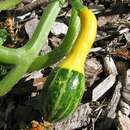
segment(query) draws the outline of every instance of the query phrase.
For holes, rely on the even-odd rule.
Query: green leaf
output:
[[[0,63],[0,79],[2,79],[9,71],[13,66],[13,65],[8,64],[4,64]]]
[[[2,45],[7,39],[7,38],[9,35],[6,29],[0,29],[0,45]]]

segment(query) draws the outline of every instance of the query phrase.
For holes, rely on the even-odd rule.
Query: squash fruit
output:
[[[97,26],[97,22],[95,17],[93,13],[88,8],[84,7],[78,10],[81,24],[81,28],[79,34],[71,51],[68,55],[62,62],[59,66],[59,67],[54,70],[49,76],[44,86],[41,94],[41,98],[42,112],[44,120],[51,122],[55,122],[60,121],[67,117],[72,113],[74,112],[80,101],[84,92],[85,87],[84,68],[84,63],[86,59],[86,57],[94,41],[96,36]]]

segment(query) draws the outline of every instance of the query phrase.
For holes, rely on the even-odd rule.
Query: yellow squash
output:
[[[93,15],[92,11],[87,8],[84,8],[80,9],[79,13],[81,24],[81,29],[78,37],[72,50],[64,61],[60,66],[60,67],[69,69],[77,71],[81,73],[84,73],[84,64],[86,57],[89,52],[90,48],[91,48],[96,36],[97,30],[97,21],[94,14]]]
[[[44,120],[51,122],[55,122],[60,121],[72,114],[80,102],[84,92],[85,86],[84,65],[85,60],[88,53],[96,37],[97,25],[96,19],[94,15],[89,9],[85,8],[82,8],[79,10],[79,14],[81,22],[81,29],[74,45],[74,46],[71,51],[68,55],[59,66],[59,67],[54,70],[49,76],[43,88],[42,93],[41,101],[42,107],[42,111]]]

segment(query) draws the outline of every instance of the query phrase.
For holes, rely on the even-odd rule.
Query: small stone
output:
[[[44,44],[41,50],[40,55],[42,55],[46,54],[51,51],[51,48],[48,44],[48,39]]]
[[[29,37],[30,40],[39,22],[39,21],[36,16],[35,18],[27,22],[26,21],[25,28],[25,29]]]
[[[95,58],[89,58],[91,59],[87,59],[85,65],[85,75],[87,86],[88,87],[89,87],[93,84],[96,79],[97,81],[98,75],[103,71],[102,67],[103,68],[100,62],[96,60],[98,59]]]
[[[52,33],[55,35],[66,34],[68,29],[68,26],[66,24],[59,22],[55,22],[51,30],[51,34]]]

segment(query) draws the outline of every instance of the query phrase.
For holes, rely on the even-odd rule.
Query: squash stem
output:
[[[17,50],[12,48],[7,48],[3,46],[0,46],[0,62],[6,63],[9,64],[17,64],[19,60],[19,56]]]
[[[71,0],[72,6],[78,11],[83,8],[88,8],[84,6],[81,2],[81,0]]]
[[[79,18],[77,14],[77,12],[73,7],[72,10],[71,17],[68,30],[66,35],[63,41],[60,45],[59,47],[52,51],[47,54],[37,57],[35,61],[33,62],[28,71],[30,72],[36,70],[47,67],[48,66],[55,63],[56,62],[65,56],[71,49],[78,34],[79,30],[80,23]]]
[[[13,8],[23,0],[3,0],[1,1],[0,2],[0,11],[5,10],[12,8]]]
[[[44,44],[47,39],[48,35],[55,20],[61,8],[60,6],[61,6],[59,1],[57,0],[52,2],[48,5],[48,6],[47,10],[44,12],[41,18],[40,22],[37,27],[36,30],[33,35],[30,41],[26,44],[24,48],[27,50],[32,51],[34,56],[34,52],[36,54],[38,54],[41,49],[42,48]],[[64,3],[65,0],[60,0]],[[50,17],[51,15],[51,20],[50,18],[49,16],[48,18],[48,13]]]
[[[3,52],[0,52],[0,61],[4,62],[9,63],[14,60],[15,60],[15,67],[9,71],[5,77],[1,80],[0,81],[0,96],[2,96],[6,94],[20,79],[27,71],[30,66],[35,59],[38,55],[43,45],[43,44],[47,38],[48,35],[56,17],[59,12],[61,8],[60,2],[56,0],[56,1],[50,3],[50,5],[48,6],[46,11],[42,17],[38,26],[32,38],[24,47],[17,49],[13,49],[7,48],[0,46],[0,50]],[[60,0],[64,2],[66,0]],[[5,52],[4,50],[5,48]],[[3,53],[3,57],[2,55]],[[11,53],[11,57],[10,55]],[[4,57],[5,56],[7,57]]]

